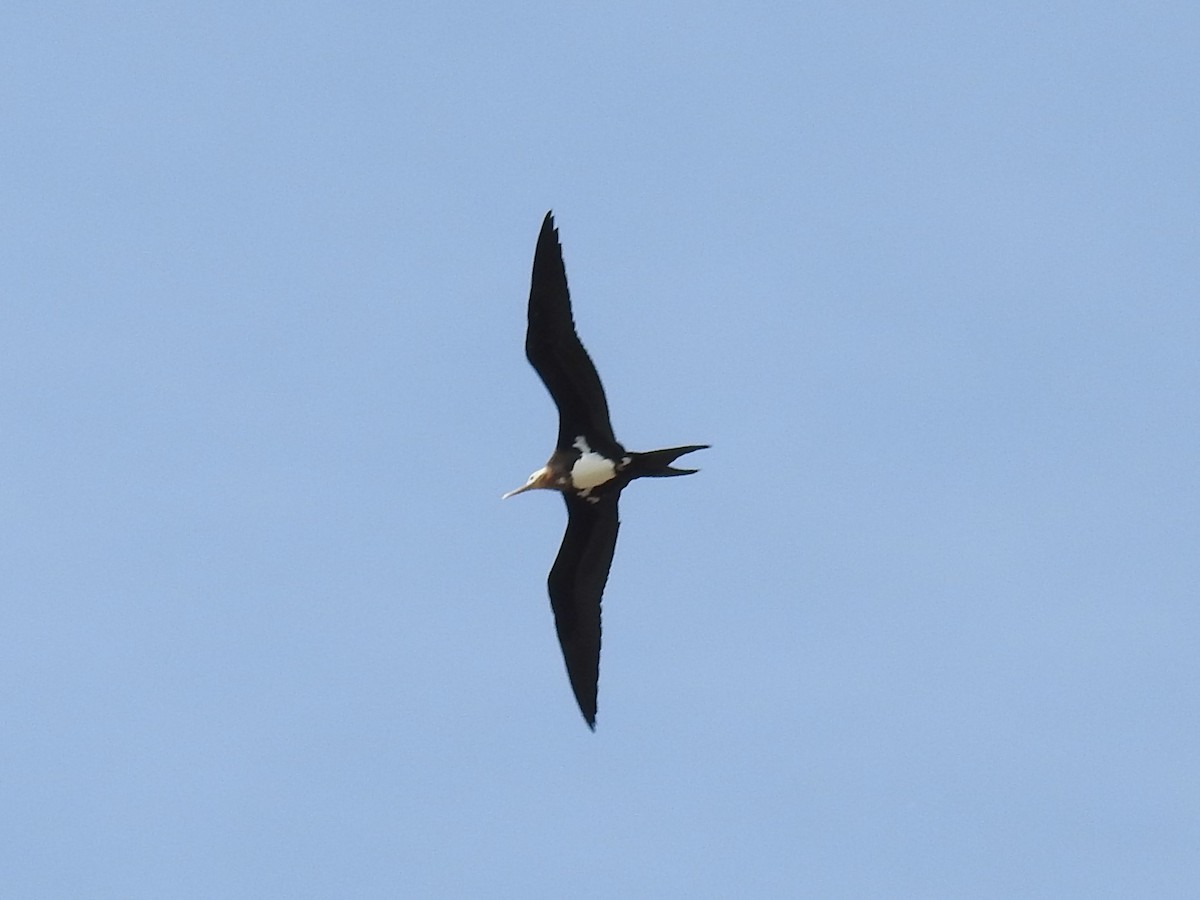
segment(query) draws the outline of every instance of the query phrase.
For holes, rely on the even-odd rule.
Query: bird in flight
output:
[[[645,452],[627,451],[614,437],[602,381],[575,331],[562,252],[552,212],[547,213],[538,238],[533,263],[525,353],[559,409],[559,426],[556,447],[545,466],[532,473],[524,485],[504,495],[504,499],[529,490],[548,489],[563,493],[569,519],[562,543],[548,577],[548,588],[557,632],[571,686],[580,709],[590,729],[595,730],[601,634],[601,599],[613,558],[619,525],[618,501],[621,491],[636,478],[687,475],[698,470],[673,467],[676,458],[709,445],[690,445]]]

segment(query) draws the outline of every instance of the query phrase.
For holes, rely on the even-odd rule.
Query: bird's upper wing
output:
[[[591,728],[595,727],[601,633],[601,599],[613,558],[619,525],[616,493],[602,498],[595,503],[564,493],[569,519],[560,550],[549,575],[548,584],[557,632],[572,688],[581,711]]]
[[[529,302],[526,347],[527,358],[542,379],[559,409],[560,421],[558,446],[570,447],[577,436],[584,435],[607,442],[615,443],[604,391],[596,369],[575,331],[561,248],[551,212],[546,214],[536,245]]]

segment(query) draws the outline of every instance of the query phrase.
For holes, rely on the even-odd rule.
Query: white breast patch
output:
[[[581,452],[581,456],[574,464],[571,471],[572,486],[586,495],[590,490],[612,479],[615,473],[615,465],[612,461],[591,450],[584,436],[578,436],[572,445]]]

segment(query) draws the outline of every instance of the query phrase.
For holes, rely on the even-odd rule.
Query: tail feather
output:
[[[710,445],[690,445],[632,454],[636,461],[637,477],[669,477],[696,473],[698,469],[675,468],[671,465],[677,458],[685,454],[704,449],[708,449]]]

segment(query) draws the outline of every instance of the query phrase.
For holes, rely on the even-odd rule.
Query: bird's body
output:
[[[619,524],[618,499],[621,491],[635,478],[676,476],[696,472],[671,466],[678,457],[708,445],[691,445],[641,453],[627,451],[613,435],[605,394],[595,368],[575,331],[561,249],[551,212],[547,214],[537,241],[528,309],[526,356],[545,384],[560,411],[557,446],[546,465],[531,475],[525,485],[504,497],[534,489],[553,489],[563,493],[568,512],[568,526],[547,582],[556,626],[573,692],[589,727],[595,728],[600,643],[600,603],[613,556]]]

